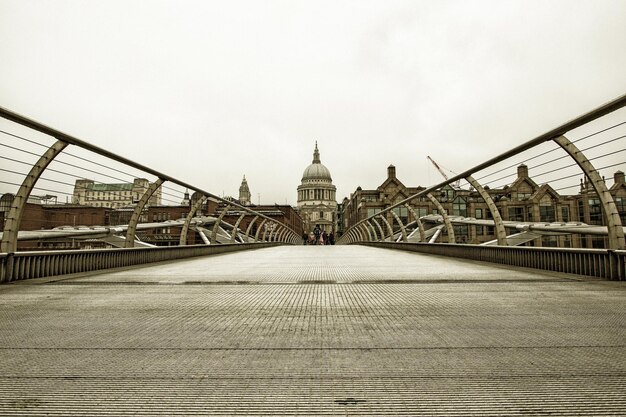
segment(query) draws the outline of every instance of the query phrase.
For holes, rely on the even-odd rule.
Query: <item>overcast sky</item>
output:
[[[0,105],[214,193],[237,196],[242,176],[246,174],[255,202],[295,204],[302,171],[311,163],[314,144],[318,140],[322,161],[331,172],[339,201],[357,187],[374,188],[384,181],[388,164],[396,164],[398,176],[407,186],[429,185],[442,180],[426,159],[426,154],[457,173],[545,132],[626,92],[626,1],[527,1],[182,1],[0,0]]]

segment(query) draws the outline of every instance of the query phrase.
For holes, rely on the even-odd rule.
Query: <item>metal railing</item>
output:
[[[612,280],[626,280],[626,251],[620,251],[596,249],[576,249],[521,247],[489,246],[458,244],[395,243],[387,242],[363,242],[359,244],[374,247],[407,251],[486,262],[578,275],[589,276]]]
[[[604,182],[596,170],[578,148],[571,149],[571,144],[564,135],[578,128],[609,114],[626,106],[626,94],[618,98],[541,135],[465,171],[435,185],[427,187],[419,192],[392,204],[378,212],[361,219],[349,227],[338,241],[339,244],[352,243],[366,240],[361,238],[366,234],[357,231],[359,227],[378,218],[385,220],[384,215],[419,198],[425,198],[434,192],[460,180],[473,180],[473,176],[477,173],[493,167],[513,157],[518,157],[525,152],[548,142],[555,143],[567,152],[572,151],[571,156],[573,165],[578,165],[582,170],[581,174],[585,175],[601,198],[606,196],[606,187],[598,189]],[[614,202],[611,205],[603,201],[602,206],[606,216],[615,220],[616,224],[609,225],[609,237],[613,232],[618,235],[612,243],[612,249],[626,249],[622,227]],[[622,159],[616,164],[612,164],[611,167],[626,164],[626,159]],[[503,170],[493,172],[483,175],[478,179],[486,178]],[[607,142],[623,140],[626,136],[619,136]],[[622,145],[621,149],[610,153],[614,154],[624,151],[626,148]],[[390,235],[385,235],[375,240],[383,240]],[[621,126],[626,122],[622,121],[615,126]],[[590,150],[598,145],[586,148]],[[542,154],[549,153],[543,150]],[[602,130],[593,134],[602,132]]]
[[[281,243],[269,243],[206,245],[196,245],[150,248],[130,248],[58,251],[34,252],[0,253],[0,283],[5,283],[13,281],[89,272],[186,258],[211,255],[276,246]]]
[[[451,245],[436,244],[433,250],[442,255],[458,256],[456,250],[452,250],[460,239],[455,234],[455,225],[473,225],[461,227],[484,227],[485,220],[476,221],[471,214],[454,212],[453,200],[464,193],[470,200],[483,202],[481,213],[486,212],[493,229],[493,243],[501,247],[476,249],[477,253],[495,253],[493,259],[497,262],[499,257],[507,257],[509,252],[503,249],[512,241],[505,230],[517,227],[531,229],[533,222],[548,223],[538,216],[531,219],[532,213],[529,205],[527,218],[515,225],[508,221],[509,213],[501,211],[511,206],[511,195],[506,194],[508,188],[521,178],[519,169],[523,167],[528,175],[526,163],[533,162],[532,168],[541,171],[534,177],[541,181],[535,188],[543,187],[551,195],[560,192],[576,192],[587,208],[582,208],[574,220],[569,205],[566,219],[560,214],[552,214],[554,226],[575,222],[582,234],[589,229],[589,236],[604,233],[606,259],[613,259],[615,252],[626,249],[623,219],[626,213],[626,195],[619,187],[624,180],[622,170],[615,173],[615,183],[610,191],[601,172],[610,168],[626,170],[626,114],[617,111],[626,106],[626,95],[623,95],[604,105],[461,173],[450,177],[435,185],[427,187],[404,199],[387,203],[384,208],[375,208],[373,214],[366,213],[367,203],[349,202],[353,207],[345,211],[342,218],[350,218],[350,223],[337,244],[347,244],[373,242],[390,242],[406,244],[410,241],[421,241],[420,247],[424,252],[426,231],[421,220],[432,221],[433,210],[421,216],[417,214],[418,209],[435,210],[442,222],[432,236],[431,243],[444,234]],[[524,247],[510,253],[533,253],[541,259],[544,252],[528,252],[531,248]],[[537,233],[536,240],[541,247],[541,239],[551,233],[545,230]],[[585,226],[584,219],[591,219],[592,226],[602,224],[602,230]],[[521,197],[517,195],[512,197],[520,208],[522,199],[530,199],[528,195]],[[452,185],[465,180],[465,189],[454,189]],[[407,209],[411,213],[401,219],[397,211]],[[623,278],[623,274],[602,274],[598,276]],[[552,233],[559,242],[564,234]],[[587,258],[570,258],[585,263]],[[556,203],[552,203],[552,210],[559,210]],[[527,204],[542,205],[538,200]],[[553,268],[544,262],[545,270]],[[534,266],[532,258],[526,264]],[[487,243],[475,238],[476,243]],[[512,163],[511,158],[520,161]],[[562,267],[560,261],[555,267]]]
[[[214,253],[215,249],[203,249],[194,245],[198,239],[187,235],[188,229],[195,229],[205,244],[240,245],[242,249],[249,249],[264,242],[295,244],[300,242],[301,234],[291,227],[287,215],[267,214],[228,198],[224,198],[191,184],[8,110],[0,107],[0,146],[1,178],[0,214],[4,214],[0,252],[4,263],[1,282],[69,271],[85,270],[123,263],[123,259],[160,259],[166,252],[168,260],[176,256],[187,257],[191,253]],[[75,241],[85,243],[90,233],[95,237],[81,248],[92,246],[133,248],[137,244],[145,246],[156,246],[160,242],[142,242],[137,236],[151,236],[153,229],[164,230],[158,237],[166,236],[169,240],[167,244],[181,247],[166,249],[155,247],[136,252],[125,252],[120,249],[108,249],[104,252],[91,249],[69,254],[57,250],[48,257],[39,252],[35,255],[22,254],[18,249],[18,240],[35,236],[66,236],[58,239],[58,250],[70,242],[73,248]],[[62,220],[54,220],[28,214],[29,200],[33,199],[35,190],[47,194],[40,199],[58,199],[59,194],[74,204],[40,205]],[[86,202],[77,196],[80,184],[90,184],[96,195],[100,186],[113,187],[114,191],[104,196],[101,202]],[[108,224],[76,222],[76,210],[84,207],[97,212],[101,221],[112,221]],[[161,213],[150,221],[145,214],[160,207]],[[125,208],[114,208],[118,198],[127,202]],[[104,230],[121,236],[105,236],[97,230]],[[195,215],[206,206],[208,211],[201,218]],[[91,259],[95,260],[91,266],[80,266]],[[38,237],[37,242],[42,246],[48,242]],[[73,226],[75,230],[76,239],[68,232]],[[102,261],[103,256],[111,257],[111,261]],[[22,227],[24,218],[29,226]],[[181,229],[178,234],[169,229]],[[215,212],[209,214],[209,205]],[[104,214],[104,208],[112,210]],[[118,220],[110,220],[114,214]],[[154,255],[147,254],[154,249]],[[31,260],[36,267],[30,267]]]

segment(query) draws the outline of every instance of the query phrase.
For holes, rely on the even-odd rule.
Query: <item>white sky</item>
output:
[[[339,201],[357,187],[374,188],[384,181],[388,164],[396,164],[398,176],[407,186],[430,185],[442,179],[426,159],[426,154],[458,173],[545,132],[626,92],[626,1],[501,1],[172,1],[0,0],[0,105],[211,192],[235,196],[245,173],[256,203],[260,192],[262,203],[295,203],[303,169],[310,164],[315,140],[319,143],[322,162],[331,170]]]

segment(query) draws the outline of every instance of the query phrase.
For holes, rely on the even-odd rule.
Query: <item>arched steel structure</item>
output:
[[[450,220],[447,212],[441,204],[438,199],[434,197],[430,192],[426,196],[436,207],[442,217],[447,230],[448,238],[448,243],[452,243],[452,244],[456,243],[454,229]]]
[[[6,253],[15,252],[17,248],[17,238],[22,218],[25,205],[37,181],[43,173],[52,160],[58,155],[67,147],[68,143],[61,140],[57,140],[38,160],[33,166],[22,183],[12,203],[8,216],[5,221],[0,251]]]
[[[426,242],[425,229],[418,215],[415,211],[410,205],[410,204],[406,203],[405,206],[415,219],[418,230],[420,237],[420,241],[422,242]]]
[[[478,181],[476,181],[471,175],[465,178],[471,186],[474,187],[486,203],[492,215],[494,221],[496,237],[497,239],[498,245],[507,246],[506,231],[499,211],[490,195],[486,191]]]
[[[474,181],[473,174],[542,144],[551,141],[556,143],[565,150],[581,169],[598,195],[603,212],[607,221],[607,227],[609,235],[609,249],[622,250],[626,247],[623,228],[616,206],[597,171],[580,150],[576,147],[564,136],[566,133],[626,106],[626,95],[623,95],[597,108],[505,152],[461,173],[449,178],[438,184],[426,188],[366,218],[359,221],[346,230],[337,243],[357,243],[359,238],[354,238],[350,231],[359,226],[363,222],[373,220],[377,217],[383,217],[386,212],[402,205],[407,205],[416,198],[426,197],[433,192],[462,179],[467,179],[470,184]],[[489,200],[483,197],[493,215],[498,245],[503,246],[507,244],[497,217],[501,218],[497,210],[492,210]],[[450,241],[454,231],[450,224],[446,224]],[[480,194],[483,187],[476,183],[472,185]],[[420,240],[424,241],[424,232],[420,229]],[[413,214],[417,221],[418,216]]]
[[[229,204],[248,215],[270,220],[270,217],[257,212],[253,209],[225,199],[168,175],[99,147],[4,108],[0,108],[0,118],[13,122],[56,139],[56,141],[31,168],[13,199],[12,206],[4,225],[0,251],[8,253],[17,252],[17,241],[24,205],[36,183],[53,159],[60,154],[70,145],[83,149],[133,168],[158,178],[153,184],[158,184],[144,193],[132,216],[126,231],[124,246],[133,247],[137,224],[141,215],[140,206],[146,204],[152,192],[165,182],[172,183],[197,193],[205,198],[211,198],[218,202]],[[295,243],[300,236],[287,225],[283,225],[288,231],[278,237],[285,243]],[[187,215],[188,221],[183,224],[179,244],[184,245],[187,239],[188,229],[194,216]],[[232,233],[236,235],[236,229]]]
[[[125,247],[130,248],[134,247],[136,228],[143,210],[149,200],[157,189],[166,181],[162,178],[158,178],[157,181],[151,184],[140,199],[133,211],[128,227],[126,235]]]
[[[179,245],[185,245],[187,241],[188,230],[191,222],[195,214],[208,198],[206,196],[202,196],[197,199],[191,207],[189,212],[185,220],[185,222],[181,230],[181,234],[179,240]]]
[[[605,182],[589,160],[585,156],[576,146],[563,135],[561,135],[553,140],[570,155],[586,175],[597,194],[607,221],[609,241],[609,246],[613,249],[623,250],[626,249],[624,232],[619,213],[612,197],[606,186]]]

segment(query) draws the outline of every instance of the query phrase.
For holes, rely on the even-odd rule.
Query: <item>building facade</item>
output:
[[[72,203],[78,205],[96,207],[121,208],[130,206],[137,203],[148,189],[151,184],[146,178],[135,178],[133,183],[121,183],[113,184],[97,183],[92,180],[84,179],[76,180],[73,193]],[[148,205],[161,205],[161,187],[159,187],[148,201]]]
[[[503,220],[522,222],[568,223],[579,222],[591,225],[605,225],[601,205],[595,190],[586,183],[581,183],[580,192],[575,195],[561,195],[548,184],[539,185],[529,175],[527,165],[520,165],[517,169],[517,178],[509,185],[499,188],[486,190],[494,201]],[[374,190],[364,190],[359,187],[350,196],[342,201],[341,229],[346,230],[359,221],[369,217],[423,190],[425,187],[406,187],[396,177],[395,167],[389,166],[386,180]],[[492,215],[486,203],[477,191],[453,187],[449,185],[433,194],[449,215],[492,220]],[[550,246],[584,248],[607,248],[607,237],[573,234],[545,235],[527,244],[534,246]],[[455,239],[457,243],[481,244],[496,239],[494,226],[454,225]],[[440,214],[434,203],[425,196],[412,199],[408,203],[411,210],[404,206],[395,208],[394,211],[405,225],[416,220],[411,212],[420,217],[432,214]],[[619,171],[614,174],[613,183],[609,190],[615,202],[623,224],[626,225],[626,186],[623,172]],[[385,221],[389,223],[395,231],[399,231],[399,225],[392,212],[386,212],[385,219],[377,218],[384,231],[388,230]],[[447,231],[444,231],[439,241],[447,243]]]
[[[312,163],[304,170],[301,181],[301,185],[297,189],[297,209],[303,221],[304,231],[309,233],[318,225],[323,231],[336,233],[337,213],[336,188],[332,183],[332,178],[329,169],[321,163],[319,150],[316,141]]]

